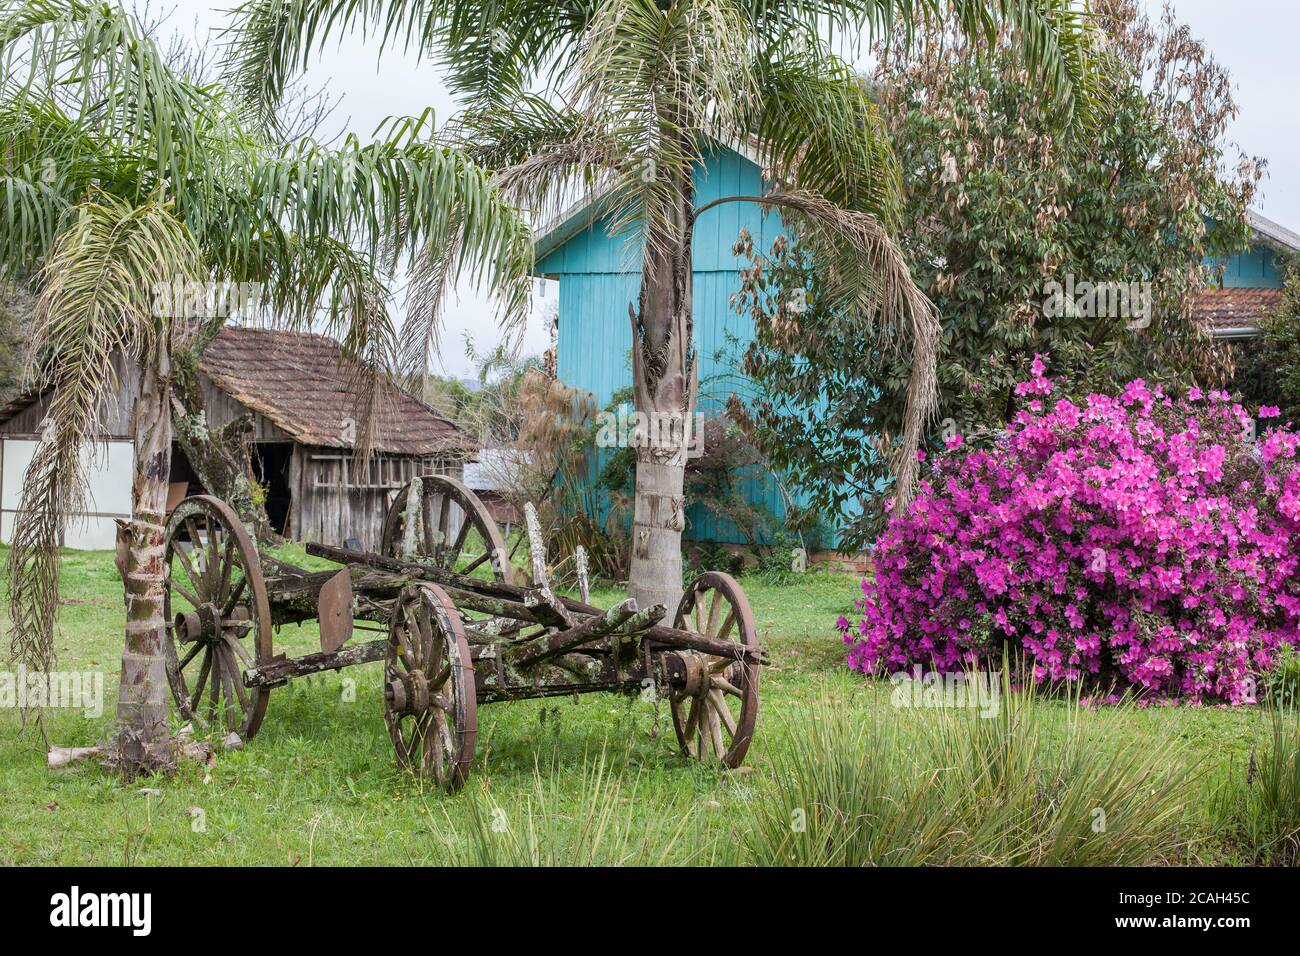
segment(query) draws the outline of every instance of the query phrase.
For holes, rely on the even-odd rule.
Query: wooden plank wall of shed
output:
[[[114,362],[119,384],[114,394],[106,397],[101,409],[101,420],[102,430],[97,437],[101,439],[128,439],[132,437],[132,416],[139,385],[138,376],[133,369],[128,373],[125,362],[118,357]],[[42,422],[48,413],[50,396],[43,396],[0,426],[0,434],[33,438],[40,435]]]
[[[351,452],[344,449],[296,445],[291,463],[290,485],[293,490],[290,535],[293,539],[339,545],[350,538],[359,539],[365,549],[378,550],[384,517],[394,494],[415,475],[448,474],[458,479],[463,478],[463,465],[437,456],[414,456],[374,455],[367,475],[357,476]]]

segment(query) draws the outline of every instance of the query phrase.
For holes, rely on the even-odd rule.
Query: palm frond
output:
[[[814,192],[794,188],[753,197],[730,197],[700,206],[697,217],[721,202],[756,202],[766,209],[779,209],[784,226],[800,238],[804,247],[811,251],[829,301],[820,305],[854,318],[861,332],[863,354],[910,358],[911,369],[902,433],[894,439],[890,457],[896,508],[906,504],[915,492],[918,471],[917,452],[938,407],[937,362],[941,347],[941,330],[938,310],[915,282],[906,259],[880,221],[872,214],[840,207]]]
[[[785,44],[765,50],[756,65],[760,94],[757,112],[748,124],[770,165],[773,180],[812,190],[837,206],[871,213],[889,229],[897,228],[902,196],[901,174],[886,131],[865,81],[841,60],[815,48]]]
[[[142,150],[155,178],[181,182],[188,171],[184,158],[198,154],[206,99],[202,90],[173,73],[160,49],[144,31],[138,20],[121,8],[107,4],[88,4],[73,0],[11,0],[0,8],[0,96],[21,100],[29,96],[53,101],[82,127],[95,129],[103,140]]]
[[[166,204],[153,198],[138,206],[96,192],[75,209],[70,226],[58,237],[39,277],[41,291],[32,321],[29,355],[49,357],[38,367],[29,361],[31,387],[51,395],[46,429],[23,480],[20,507],[8,560],[12,651],[30,667],[47,670],[54,659],[53,629],[58,593],[59,548],[67,515],[83,510],[88,478],[84,449],[98,436],[105,402],[118,389],[117,362],[138,360],[170,332],[166,314],[155,314],[155,290],[168,285],[176,275],[199,275],[201,263],[191,237]]]

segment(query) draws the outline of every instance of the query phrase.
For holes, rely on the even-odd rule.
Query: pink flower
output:
[[[1280,416],[1281,412],[1280,407],[1276,406],[1261,406],[1258,413],[1258,417],[1262,419],[1267,418],[1276,418]]]

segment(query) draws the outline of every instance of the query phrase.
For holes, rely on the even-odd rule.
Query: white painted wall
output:
[[[77,549],[113,549],[115,542],[114,518],[130,518],[134,464],[133,444],[129,441],[108,441],[84,446],[82,458],[90,470],[90,484],[85,513],[74,516],[69,520],[65,533],[65,547]],[[35,439],[0,439],[0,542],[10,543],[21,498],[22,482],[38,443]]]

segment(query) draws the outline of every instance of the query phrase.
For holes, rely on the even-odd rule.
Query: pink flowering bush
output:
[[[1255,442],[1251,418],[1223,392],[1191,391],[1177,399],[1136,380],[1118,397],[1091,395],[1080,405],[1064,397],[1036,358],[1031,379],[1016,386],[1025,406],[991,447],[966,450],[956,436],[906,511],[892,518],[875,551],[876,578],[863,581],[859,622],[839,621],[852,667],[872,674],[919,665],[944,671],[985,664],[1008,648],[1023,655],[1039,681],[1084,681],[1099,688],[1134,689],[1151,698],[1241,703],[1253,701],[1256,676],[1267,670],[1281,646],[1300,644],[1300,436],[1288,427],[1271,428]]]

